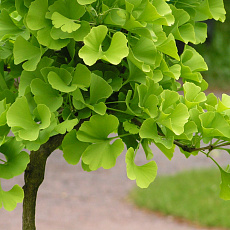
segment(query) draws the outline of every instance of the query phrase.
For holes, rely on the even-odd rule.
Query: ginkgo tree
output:
[[[35,230],[35,210],[37,191],[44,178],[46,160],[55,149],[61,149],[66,162],[73,165],[80,164],[85,171],[96,170],[101,167],[107,169],[115,166],[117,157],[126,149],[125,161],[127,166],[127,176],[143,189],[156,179],[157,169],[149,144],[155,144],[168,159],[172,158],[176,145],[186,157],[201,152],[214,161],[220,170],[221,178],[220,198],[230,200],[230,174],[227,169],[223,169],[209,154],[214,149],[222,149],[229,152],[230,138],[230,96],[224,93],[220,99],[212,93],[207,95],[203,92],[209,87],[200,72],[209,70],[203,58],[194,48],[196,44],[204,43],[207,37],[207,25],[204,21],[208,19],[218,20],[224,22],[226,14],[222,0],[14,0],[1,0],[0,5],[0,161],[0,180],[10,179],[24,173],[25,184],[22,188],[16,184],[10,191],[4,191],[0,185],[0,206],[11,212],[18,203],[23,201],[23,230]],[[135,158],[141,145],[146,155],[146,164],[139,166],[135,164]],[[179,55],[176,40],[185,43],[183,52]]]

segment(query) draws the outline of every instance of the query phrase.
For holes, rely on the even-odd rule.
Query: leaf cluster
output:
[[[36,151],[52,137],[61,134],[65,136],[61,146],[56,146],[63,150],[63,156],[69,164],[76,164],[80,161],[85,172],[95,170],[101,167],[108,169],[114,166],[117,158],[126,146],[128,150],[126,154],[127,175],[131,180],[135,180],[138,186],[145,188],[153,181],[157,173],[157,164],[152,160],[153,154],[149,146],[152,142],[171,160],[176,144],[186,157],[201,151],[208,156],[211,150],[229,145],[230,141],[230,96],[224,94],[220,100],[213,94],[206,95],[203,91],[209,86],[200,73],[208,69],[204,60],[191,44],[203,43],[207,36],[207,26],[204,21],[212,18],[223,22],[225,18],[223,0],[155,0],[42,0],[3,0],[0,4],[0,116],[0,150],[7,160],[0,163],[0,178],[9,179],[23,172],[29,161],[29,155],[21,149]],[[229,173],[220,168],[222,177],[221,198],[230,199],[229,180]],[[135,157],[141,144],[145,151],[147,163],[141,166],[135,165]],[[11,209],[15,205],[5,206],[8,198],[0,187],[0,198],[6,209]],[[183,52],[179,55],[176,41],[186,43]],[[9,135],[10,129],[14,136]],[[16,194],[11,191],[8,195]],[[203,141],[205,147],[200,146]]]

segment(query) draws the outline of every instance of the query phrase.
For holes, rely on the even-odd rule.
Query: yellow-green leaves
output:
[[[42,49],[35,46],[31,43],[27,41],[23,38],[20,35],[16,40],[14,44],[14,48],[13,52],[14,56],[14,63],[17,65],[25,61],[27,61],[22,65],[25,70],[30,71],[34,71],[36,68],[41,58],[42,54]]]
[[[124,145],[121,139],[116,139],[113,143],[109,143],[114,139],[109,138],[108,135],[115,132],[118,127],[119,121],[115,116],[111,115],[105,115],[103,116],[95,115],[91,117],[90,121],[85,121],[81,126],[77,134],[77,138],[82,142],[93,143],[87,147],[82,156],[82,161],[87,165],[88,165],[91,170],[95,170],[101,167],[108,169],[114,166],[116,162],[116,158],[120,155],[124,148]]]
[[[76,23],[76,19],[78,21],[83,16],[85,12],[85,8],[77,3],[77,1],[73,1],[69,0],[65,2],[61,0],[58,1],[56,1],[53,5],[49,7],[49,11],[50,11],[47,15],[48,18],[51,18],[53,24],[55,28],[60,28],[64,32],[72,33],[72,32],[77,30],[81,27],[81,23]]]
[[[72,33],[71,32],[75,31],[80,28],[81,25],[76,23],[72,20],[68,18],[65,17],[57,12],[54,12],[51,19],[52,19],[53,24],[55,28],[62,28],[60,29],[64,32]]]
[[[104,98],[108,98],[112,93],[113,91],[111,86],[102,78],[94,74],[92,74],[90,90],[90,103],[94,104],[98,102],[100,100]]]
[[[24,195],[23,189],[18,185],[16,185],[9,191],[4,191],[1,186],[1,182],[0,185],[0,210],[3,206],[5,210],[10,211],[14,210],[16,208],[17,204],[17,203],[21,203],[23,201]]]
[[[163,53],[168,55],[176,59],[176,60],[180,60],[180,57],[179,57],[177,48],[174,37],[172,34],[169,34],[168,38],[160,44],[157,47],[157,49]]]
[[[45,27],[47,19],[45,17],[46,13],[48,9],[48,0],[36,0],[31,3],[26,19],[27,25],[31,30],[39,30]]]
[[[85,5],[90,4],[96,1],[97,0],[77,0],[77,2],[81,5]]]
[[[126,37],[123,33],[119,32],[116,32],[113,36],[111,40],[111,43],[109,47],[106,51],[103,51],[102,46],[102,44],[108,32],[108,28],[104,25],[100,25],[100,26],[92,28],[92,29],[88,35],[84,38],[84,43],[85,45],[81,48],[79,52],[79,56],[84,60],[85,64],[90,65],[90,66],[96,63],[97,60],[102,59],[107,61],[115,65],[119,64],[124,57],[128,56],[128,52],[127,41]]]
[[[50,111],[53,112],[60,108],[63,102],[63,98],[61,96],[58,92],[59,91],[54,90],[51,86],[40,79],[36,78],[31,83],[31,91],[34,95],[34,99],[37,104],[44,104],[49,107]]]
[[[206,97],[204,92],[201,92],[201,88],[192,83],[186,82],[183,86],[184,90],[185,102],[186,105],[189,109],[202,102],[206,101],[207,98]]]
[[[220,198],[224,199],[225,200],[230,200],[230,174],[229,172],[224,170],[220,167],[219,167],[221,174],[221,181],[222,181],[220,185],[221,190],[220,191]],[[229,170],[229,165],[228,168]]]
[[[74,165],[78,163],[82,155],[82,154],[85,150],[90,144],[90,143],[78,141],[76,134],[76,130],[72,130],[66,135],[62,143],[63,153],[64,153],[63,156],[68,163]]]
[[[0,178],[7,179],[9,179],[19,175],[23,173],[26,168],[28,163],[29,163],[29,155],[27,152],[23,151],[22,150],[24,146],[23,146],[21,142],[17,142],[15,138],[11,138],[6,142],[2,145],[0,147],[0,152],[4,155],[7,160],[4,164],[0,164]]]
[[[0,15],[0,40],[2,40],[6,39],[10,37],[15,39],[15,37],[24,32],[24,30],[20,29],[13,21],[11,17],[9,16],[8,12],[4,9],[2,9]]]
[[[171,5],[171,7],[173,14],[175,18],[175,22],[172,26],[168,27],[164,27],[164,31],[168,34],[171,33],[174,35],[175,39],[180,40],[187,44],[189,43],[187,42],[191,42],[195,44],[202,43],[206,40],[207,36],[207,26],[205,23],[197,22],[191,22],[190,14],[184,10],[182,9],[177,9],[175,6]]]
[[[226,120],[224,116],[217,112],[213,112],[209,111],[200,115],[201,124],[202,124],[203,133],[204,137],[218,137],[220,136],[230,138],[230,125],[228,121]]]
[[[51,115],[49,108],[46,105],[42,104],[38,105],[36,109],[34,110],[33,115],[38,119],[37,122],[34,119],[30,111],[30,110],[26,97],[21,97],[16,100],[14,104],[10,107],[7,113],[7,123],[11,128],[13,133],[20,139],[33,141],[37,139],[39,135],[39,131],[46,128],[50,125],[50,121]]]
[[[151,182],[153,182],[157,174],[157,166],[155,161],[148,162],[147,164],[141,166],[137,166],[134,161],[135,157],[134,150],[133,148],[129,148],[126,154],[126,161],[127,177],[132,180],[136,180],[137,185],[142,188],[147,188]]]
[[[197,13],[196,18],[197,20],[202,21],[208,19],[213,18],[216,20],[220,20],[218,21],[224,22],[226,17],[226,12],[224,8],[223,0],[204,0],[199,6],[197,9]]]

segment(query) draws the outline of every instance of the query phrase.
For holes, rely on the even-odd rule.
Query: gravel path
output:
[[[75,166],[68,165],[64,160],[60,151],[55,151],[48,160],[45,180],[40,188],[38,196],[37,213],[37,230],[115,230],[119,229],[124,230],[139,230],[143,228],[150,230],[193,230],[197,229],[204,230],[206,229],[183,222],[179,222],[171,217],[163,217],[150,212],[137,209],[134,205],[127,201],[127,194],[136,183],[129,180],[126,176],[124,157],[125,153],[119,156],[116,166],[109,170],[98,169],[98,171],[88,173],[83,171],[79,165]],[[209,159],[202,155],[186,159],[182,154],[177,151],[174,156],[171,162],[161,153],[156,149],[154,149],[154,158],[158,165],[158,174],[165,174],[174,173],[185,169],[197,167],[204,167],[214,165]],[[21,204],[12,212],[7,212],[3,209],[0,210],[0,230],[21,230]],[[3,188],[6,189],[16,182],[23,186],[22,177],[18,177],[13,181],[3,181]],[[226,164],[227,154],[221,157],[216,153],[217,161]],[[142,159],[138,159],[138,163],[143,163]],[[145,154],[140,149],[140,156]]]

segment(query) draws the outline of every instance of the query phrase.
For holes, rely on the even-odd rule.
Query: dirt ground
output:
[[[94,172],[84,172],[79,165],[75,166],[68,165],[64,160],[60,151],[55,151],[48,160],[45,180],[39,191],[37,203],[37,230],[115,230],[119,229],[124,230],[138,230],[142,229],[155,230],[193,230],[198,229],[203,230],[207,229],[198,226],[176,220],[172,217],[165,217],[146,211],[137,208],[127,200],[127,195],[136,182],[127,179],[125,165],[125,152],[118,157],[117,164],[114,168],[107,170],[100,169]],[[171,163],[159,150],[154,149],[154,159],[158,165],[158,174],[170,174],[175,172],[192,168],[207,167],[214,164],[205,156],[201,155],[187,159],[180,153],[177,150]],[[7,212],[3,209],[0,210],[0,230],[21,230],[21,218],[22,206],[19,205],[13,212]],[[10,181],[6,180],[2,181],[3,189],[11,188],[14,183],[23,184],[22,175]],[[217,151],[214,154],[218,162],[225,164],[229,159],[229,155],[225,154],[222,157]],[[138,157],[138,164],[142,164],[143,151],[140,150]]]

